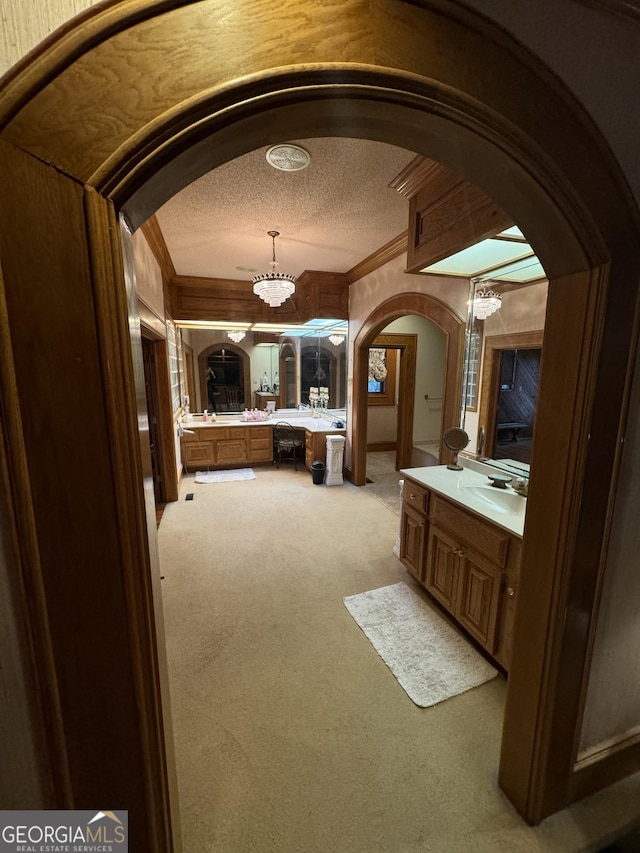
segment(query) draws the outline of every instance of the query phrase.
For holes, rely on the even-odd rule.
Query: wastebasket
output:
[[[313,483],[321,485],[324,481],[325,469],[325,464],[321,461],[316,460],[312,464],[311,469],[312,473]]]

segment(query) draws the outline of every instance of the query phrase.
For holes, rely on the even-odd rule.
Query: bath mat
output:
[[[498,671],[481,656],[451,625],[403,582],[344,598],[344,605],[413,702],[420,707],[429,707],[482,684],[498,675]]]
[[[253,469],[244,469],[224,470],[203,472],[198,471],[195,476],[195,483],[216,483],[256,479]]]

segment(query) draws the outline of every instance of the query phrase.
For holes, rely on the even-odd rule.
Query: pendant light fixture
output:
[[[483,286],[475,291],[475,295],[473,301],[473,315],[475,319],[484,320],[488,317],[493,314],[501,307],[502,301],[502,296],[494,291]],[[475,286],[477,280],[472,280]]]
[[[278,231],[268,231],[267,233],[272,239],[273,251],[272,260],[270,264],[271,269],[268,273],[256,275],[252,278],[253,286],[253,292],[272,307],[278,307],[295,292],[295,276],[277,272],[278,263],[276,262],[275,245],[275,238],[280,235]]]
[[[328,336],[329,341],[336,347],[341,345],[345,339],[345,335],[333,334]]]
[[[229,338],[235,343],[238,343],[243,340],[246,336],[246,332],[242,330],[232,330],[227,333]]]

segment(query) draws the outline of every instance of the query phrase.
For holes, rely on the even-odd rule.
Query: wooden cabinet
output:
[[[346,435],[345,431],[338,431],[334,430],[329,433],[325,432],[305,430],[305,465],[310,471],[313,461],[320,461],[326,464],[326,439],[328,434],[335,435]]]
[[[272,428],[268,426],[234,427],[219,427],[193,428],[193,434],[184,434],[181,439],[182,460],[188,472],[208,467],[231,467],[273,461]]]
[[[514,616],[521,547],[519,539],[491,522],[453,503],[407,478],[405,482],[401,524],[400,558],[407,569],[475,641],[491,654],[504,669],[508,670],[511,654],[511,638]]]

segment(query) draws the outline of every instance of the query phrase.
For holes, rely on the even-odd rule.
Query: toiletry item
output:
[[[203,413],[203,420],[204,422],[208,422],[209,418],[208,414],[208,410],[205,409]]]

